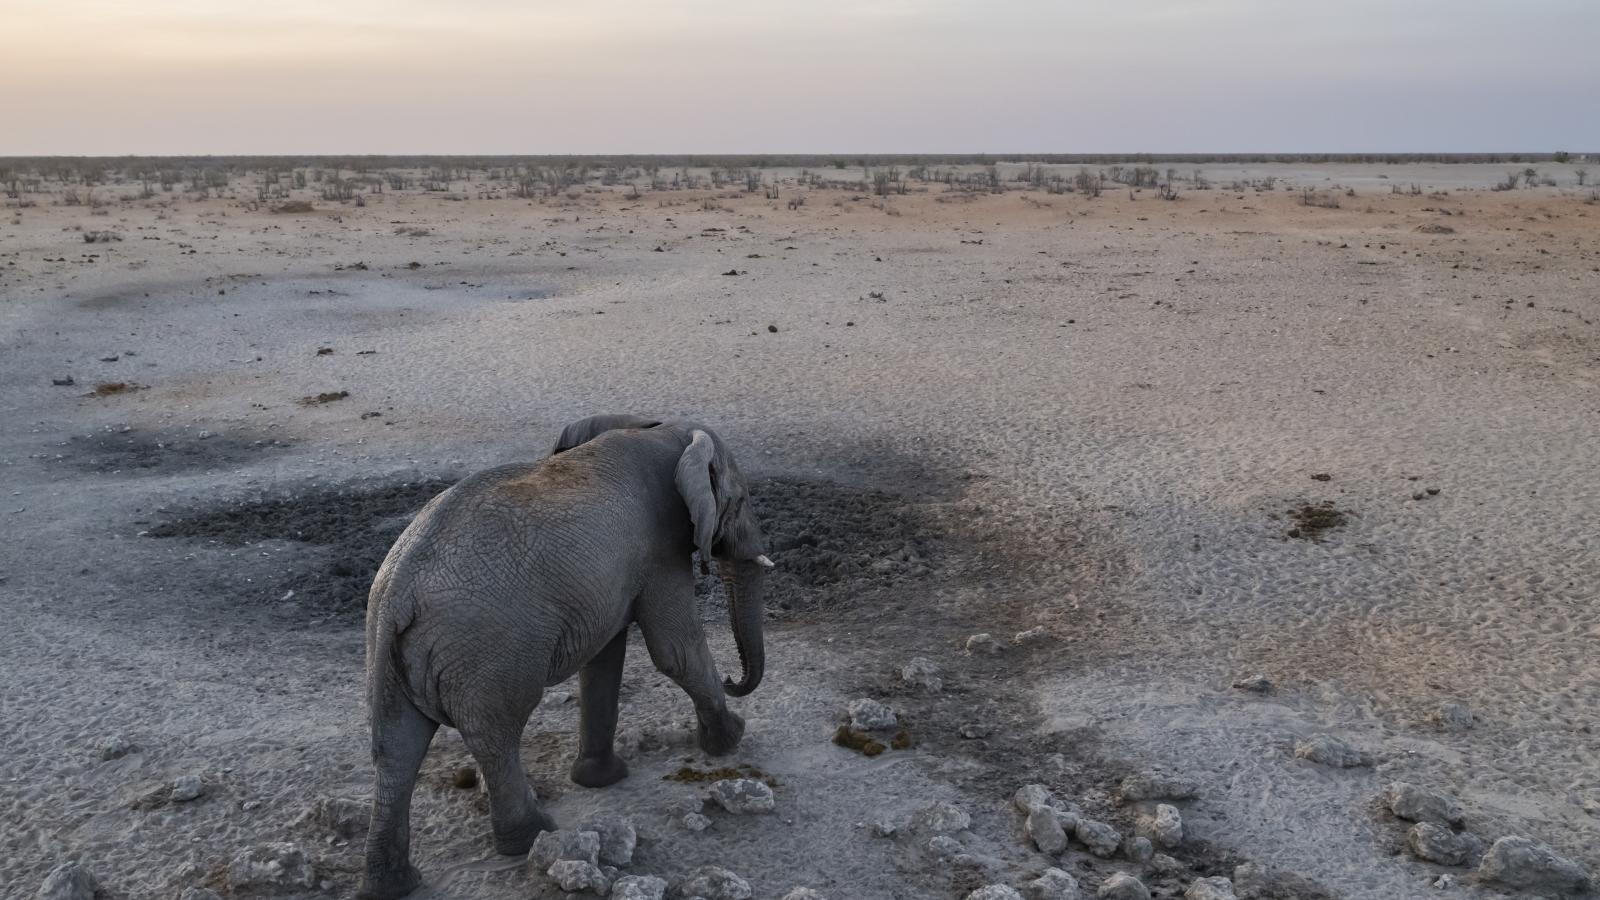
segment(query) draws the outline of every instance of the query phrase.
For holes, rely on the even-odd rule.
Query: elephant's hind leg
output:
[[[422,713],[408,700],[396,694],[388,697],[383,707],[372,711],[372,749],[376,773],[376,786],[367,841],[365,869],[358,900],[394,900],[412,892],[421,882],[420,872],[410,863],[410,805],[419,769],[438,725]]]
[[[580,717],[579,754],[571,770],[571,779],[583,787],[598,788],[614,784],[628,775],[627,766],[614,750],[614,740],[618,716],[619,696],[629,630],[625,626],[601,651],[580,669]]]
[[[535,692],[530,703],[513,710],[504,702],[456,724],[463,739],[478,765],[489,794],[494,841],[497,852],[507,855],[527,854],[539,832],[557,830],[554,821],[540,809],[522,766],[520,755],[521,734],[540,695]],[[493,692],[486,689],[479,696],[487,696]]]

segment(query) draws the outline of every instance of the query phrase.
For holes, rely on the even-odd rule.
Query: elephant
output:
[[[366,615],[366,693],[376,780],[360,899],[389,900],[409,894],[422,880],[410,857],[410,802],[423,758],[439,725],[456,727],[477,764],[489,794],[494,845],[501,854],[525,855],[539,832],[556,829],[529,786],[520,759],[520,735],[546,689],[578,674],[580,702],[579,750],[569,776],[580,786],[595,788],[616,783],[629,771],[613,748],[628,631],[637,622],[653,664],[690,696],[697,716],[699,746],[710,755],[730,753],[743,736],[744,722],[725,701],[754,691],[764,674],[765,539],[748,501],[747,484],[726,445],[710,428],[694,423],[605,414],[565,427],[549,456],[539,462],[505,465],[471,475],[431,500],[397,539],[373,580]],[[715,559],[730,598],[730,617],[742,669],[740,680],[720,680],[696,608],[692,554],[697,550],[703,561]]]

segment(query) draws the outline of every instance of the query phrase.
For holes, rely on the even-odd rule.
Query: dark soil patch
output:
[[[768,554],[775,564],[768,577],[767,607],[775,612],[815,610],[845,603],[854,603],[889,588],[903,589],[907,583],[930,578],[941,559],[940,531],[923,512],[919,502],[898,494],[823,481],[771,478],[752,483],[750,498],[767,539]],[[704,591],[711,589],[710,581],[702,578]]]
[[[292,445],[282,440],[258,437],[247,433],[219,433],[172,431],[154,432],[134,429],[120,432],[103,432],[69,438],[63,460],[82,470],[100,473],[124,472],[146,474],[233,468],[249,463],[271,453],[287,449]]]
[[[1345,513],[1335,508],[1332,501],[1325,501],[1320,504],[1304,504],[1288,511],[1296,525],[1287,532],[1287,537],[1313,541],[1320,540],[1324,533],[1334,528],[1341,527],[1348,521]]]
[[[104,397],[133,392],[144,389],[144,385],[128,382],[103,382],[96,385],[94,389],[84,396]]]
[[[230,546],[242,546],[262,541],[285,541],[313,546],[317,550],[308,566],[286,574],[266,589],[269,597],[278,598],[293,590],[294,600],[321,608],[359,613],[381,562],[412,516],[430,499],[454,483],[442,478],[423,481],[317,489],[297,494],[247,498],[189,510],[147,530],[150,537],[202,539]]]
[[[338,401],[349,397],[349,391],[344,390],[329,392],[322,392],[318,394],[301,398],[297,401],[300,405],[307,406],[319,405]]]

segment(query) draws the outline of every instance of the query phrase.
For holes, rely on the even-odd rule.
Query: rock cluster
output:
[[[849,726],[860,731],[888,731],[897,728],[899,723],[895,710],[891,706],[870,698],[861,698],[851,701],[847,706],[846,712]]]
[[[542,871],[567,893],[587,892],[629,900],[661,900],[668,887],[663,879],[647,876],[620,876],[619,869],[632,863],[638,837],[636,829],[630,821],[620,816],[599,816],[586,821],[576,829],[565,829],[539,834],[529,853],[529,863],[535,870]]]

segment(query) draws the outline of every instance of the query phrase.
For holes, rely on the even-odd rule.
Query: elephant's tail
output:
[[[369,715],[373,722],[392,717],[408,705],[434,721],[447,725],[448,721],[422,701],[412,684],[413,673],[408,671],[402,650],[402,637],[414,622],[416,606],[404,593],[383,591],[384,584],[376,584],[369,599],[366,641],[366,690]]]

